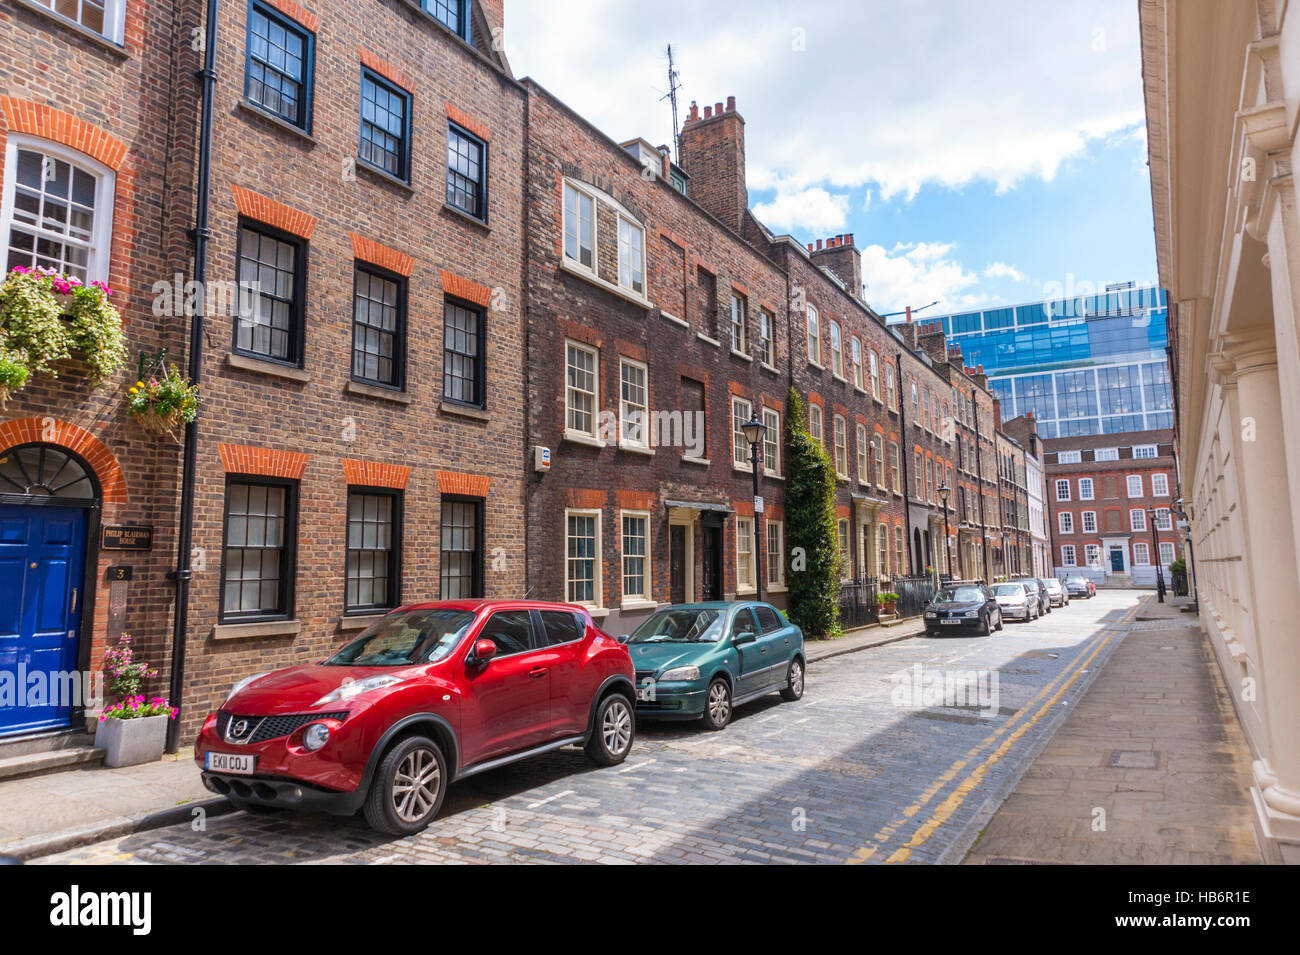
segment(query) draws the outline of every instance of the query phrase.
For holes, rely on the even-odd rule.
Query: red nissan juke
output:
[[[393,610],[327,659],[251,677],[237,683],[219,710],[207,718],[194,748],[204,785],[241,808],[280,807],[348,814],[361,810],[373,828],[398,836],[419,832],[437,815],[449,782],[567,745],[581,744],[592,761],[608,766],[624,761],[635,736],[633,667],[626,647],[596,627],[585,609],[563,604],[473,600],[423,603]]]

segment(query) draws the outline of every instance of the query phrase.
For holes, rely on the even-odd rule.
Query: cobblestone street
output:
[[[1094,600],[1076,601],[1033,623],[1012,623],[988,638],[911,639],[813,664],[803,700],[790,705],[775,695],[740,709],[734,723],[719,734],[691,725],[642,723],[633,753],[622,766],[597,770],[577,749],[560,751],[453,784],[439,819],[422,835],[396,840],[370,832],[359,820],[313,815],[236,813],[207,820],[201,832],[186,824],[113,839],[38,860],[44,862],[127,863],[392,862],[829,862],[910,863],[957,862],[1117,646],[1144,598],[1132,591],[1100,591]],[[921,695],[937,676],[953,687],[969,681],[985,690],[985,697],[950,696],[933,706]]]

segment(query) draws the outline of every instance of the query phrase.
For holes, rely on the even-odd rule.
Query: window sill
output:
[[[753,362],[753,357],[734,348],[730,348],[731,355],[739,358],[747,362]]]
[[[241,98],[235,101],[236,110],[254,118],[269,125],[278,131],[286,133],[302,141],[310,147],[317,145],[317,141],[309,132],[258,106],[245,98]]]
[[[865,395],[869,393],[866,390],[866,389],[860,386],[855,383],[853,386],[854,392],[857,394]]]
[[[772,373],[773,374],[779,375],[780,373],[779,369],[773,365],[762,361],[759,366],[764,370]]]
[[[254,372],[303,384],[311,382],[311,375],[302,369],[268,360],[232,352],[227,355],[227,367],[244,371]]]
[[[412,396],[407,392],[350,380],[346,386],[346,391],[351,394],[375,398],[405,405],[411,404],[413,400]]]
[[[656,601],[644,599],[632,599],[623,601],[620,605],[619,609],[624,612],[631,611],[641,611],[658,609],[659,603]]]
[[[690,327],[689,323],[682,319],[672,314],[660,309],[660,317],[684,328],[689,329]]]
[[[734,472],[748,476],[752,476],[753,472],[752,466],[748,465],[742,466],[733,461],[732,467]]]
[[[705,458],[699,458],[683,455],[680,460],[684,463],[708,467],[711,463],[709,459]]]
[[[813,368],[819,371],[826,371],[825,366],[820,363],[820,362],[809,359],[808,361],[808,365]]]
[[[737,597],[744,596],[749,596],[756,595],[757,592],[755,588],[751,586],[747,586],[743,587],[737,587],[735,593]]]
[[[843,375],[833,372],[832,371],[832,376],[833,380],[845,385],[849,385],[849,379]]]
[[[610,611],[608,608],[596,607],[584,604],[576,604],[581,607],[594,619],[601,620],[608,616]]]
[[[642,456],[653,457],[657,452],[652,448],[640,445],[619,443],[618,448],[621,451]]]
[[[777,594],[778,593],[785,593],[789,590],[785,584],[768,584],[765,589],[767,593]]]
[[[213,625],[212,638],[218,640],[251,639],[265,637],[295,637],[303,630],[301,621],[293,619],[258,622],[223,624]]]
[[[341,617],[339,621],[339,629],[346,632],[362,630],[379,621],[386,615],[387,611],[382,612]]]
[[[563,440],[567,442],[583,445],[599,449],[603,449],[605,445],[604,441],[591,435],[566,429],[563,435]]]
[[[653,304],[643,296],[621,286],[610,282],[600,277],[596,272],[571,264],[569,260],[562,255],[560,262],[560,269],[626,300],[646,309],[654,308]]]
[[[491,414],[487,410],[467,405],[463,405],[444,400],[439,403],[439,409],[442,413],[467,418],[487,423],[491,421]]]
[[[784,481],[785,479],[783,473],[764,470],[763,476],[768,479],[780,481]]]
[[[468,224],[480,230],[485,233],[490,234],[492,230],[487,221],[474,216],[448,203],[444,203],[442,207],[443,212]]]
[[[710,337],[702,332],[698,332],[697,335],[698,338],[715,347],[721,347],[721,342],[718,340]]]
[[[49,8],[32,0],[14,0],[15,5],[44,17],[95,45],[123,59],[129,59],[132,55],[124,46],[109,38],[53,11]]]
[[[372,166],[358,158],[354,156],[353,163],[354,167],[357,171],[362,172],[374,179],[378,183],[394,187],[410,196],[414,196],[416,191],[409,183],[385,171]]]

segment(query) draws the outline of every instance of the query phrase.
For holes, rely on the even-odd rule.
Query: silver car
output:
[[[1069,594],[1061,583],[1059,579],[1054,578],[1042,578],[1042,582],[1047,589],[1048,595],[1052,606],[1065,607],[1069,602]]]
[[[1040,614],[1038,594],[1035,590],[1032,594],[1026,584],[1015,582],[993,584],[990,589],[999,606],[1002,616],[1006,619],[1029,621],[1037,619]]]

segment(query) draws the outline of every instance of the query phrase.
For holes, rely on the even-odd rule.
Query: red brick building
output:
[[[1097,436],[1050,439],[1043,441],[1050,532],[1057,575],[1090,569],[1115,585],[1153,586],[1157,560],[1169,584],[1168,564],[1180,556],[1180,542],[1170,510],[1177,495],[1176,473],[1171,430],[1157,430]],[[1155,513],[1153,536],[1152,509]]]

